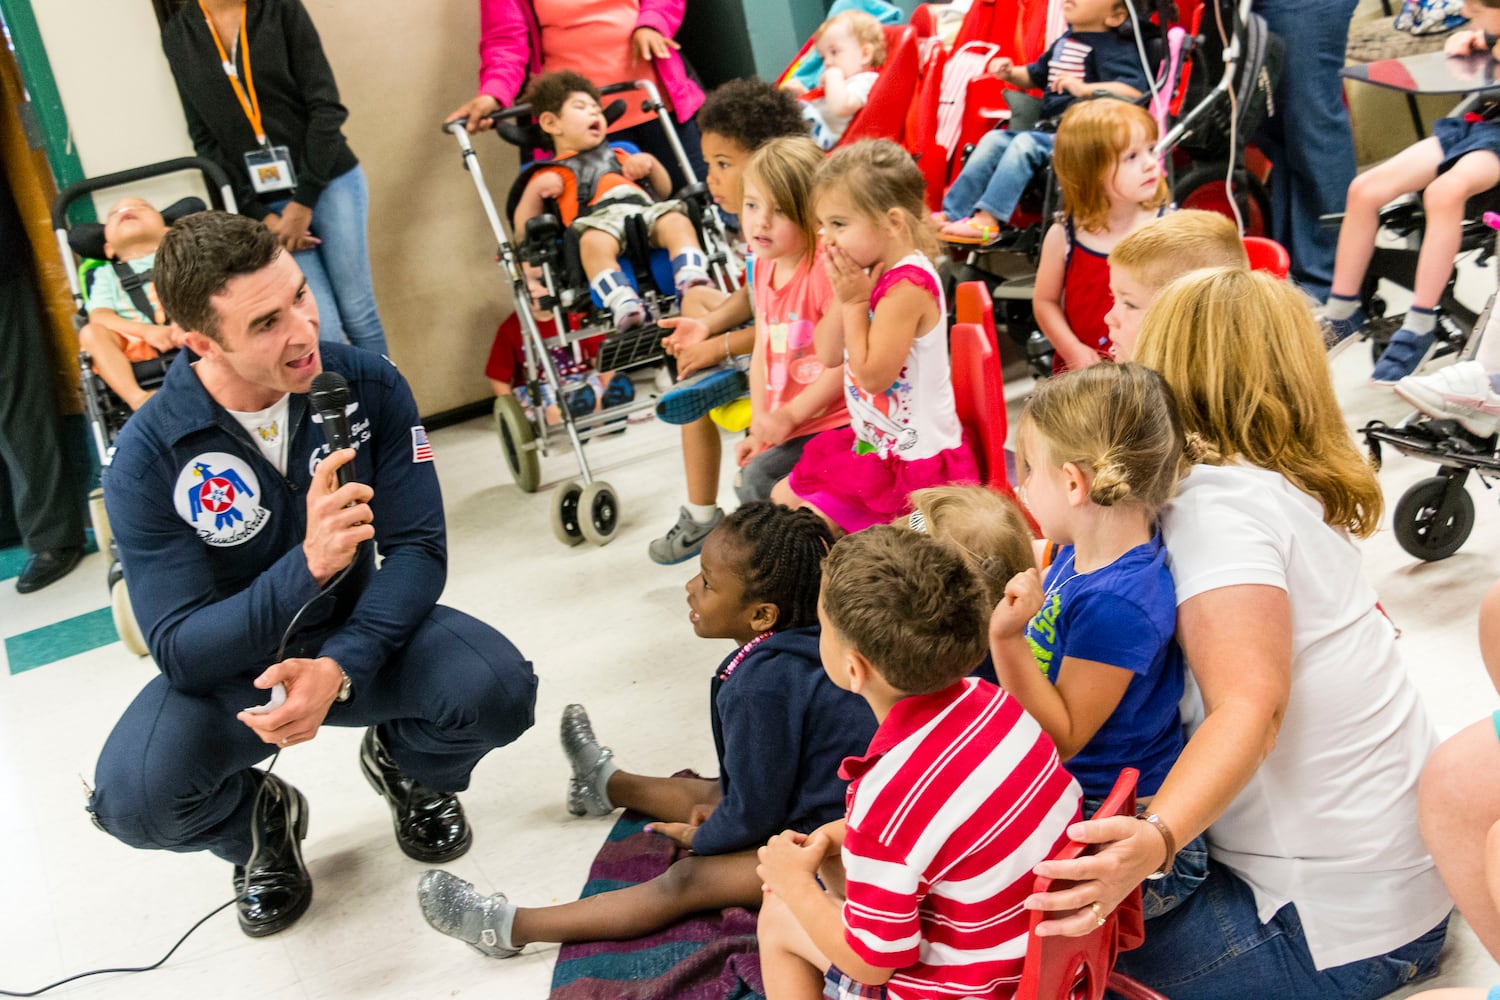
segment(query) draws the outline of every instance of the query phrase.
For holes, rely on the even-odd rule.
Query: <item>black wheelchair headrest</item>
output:
[[[95,222],[77,224],[68,230],[68,243],[72,250],[82,258],[108,260],[105,247],[104,224]],[[184,197],[161,210],[161,214],[168,227],[184,216],[205,210],[207,206],[200,197]]]
[[[495,130],[502,139],[526,151],[542,148],[550,148],[547,137],[533,116],[529,105],[519,105],[495,113],[492,117],[495,122]],[[603,107],[603,112],[607,124],[614,124],[627,110],[626,100],[618,98]]]

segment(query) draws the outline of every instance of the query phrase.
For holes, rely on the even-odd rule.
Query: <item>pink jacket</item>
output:
[[[545,71],[541,63],[540,30],[530,0],[480,0],[481,19],[479,92],[494,96],[504,107],[513,104],[529,77]],[[705,98],[701,89],[688,75],[681,56],[675,50],[668,58],[654,62],[661,84],[679,122],[685,122],[694,115]],[[641,0],[637,27],[650,27],[669,38],[681,27],[687,0]]]

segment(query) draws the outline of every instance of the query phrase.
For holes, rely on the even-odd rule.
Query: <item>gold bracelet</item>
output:
[[[1146,877],[1151,880],[1163,878],[1171,871],[1177,850],[1174,836],[1165,822],[1156,813],[1137,815],[1137,819],[1152,825],[1162,837],[1165,847],[1165,858],[1161,866]]]

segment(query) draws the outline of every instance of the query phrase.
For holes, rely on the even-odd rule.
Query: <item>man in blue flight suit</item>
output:
[[[322,725],[367,726],[359,760],[366,778],[390,803],[400,849],[422,862],[450,861],[467,851],[472,836],[455,793],[467,788],[473,767],[489,750],[513,741],[532,724],[536,681],[529,662],[495,629],[437,602],[446,574],[445,524],[431,450],[407,382],[385,358],[338,344],[319,344],[317,309],[298,266],[263,225],[240,216],[211,212],[185,218],[171,228],[157,254],[154,279],[163,306],[186,331],[186,347],[158,393],[127,423],[105,475],[105,497],[136,615],[160,671],[128,708],[101,752],[90,809],[103,829],[134,847],[211,852],[233,864],[241,928],[253,937],[281,931],[304,913],[313,890],[300,853],[309,810],[301,792],[253,766],[274,751],[314,739]],[[351,389],[346,411],[352,447],[330,454],[306,393],[321,369],[341,373]],[[264,713],[252,713],[277,683],[284,687],[285,703]],[[339,486],[338,469],[351,466],[354,480]]]

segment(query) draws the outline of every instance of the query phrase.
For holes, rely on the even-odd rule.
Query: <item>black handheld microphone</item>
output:
[[[328,447],[331,452],[351,447],[351,437],[347,414],[350,393],[346,378],[337,372],[323,371],[313,378],[309,394],[311,404],[319,415]],[[338,482],[341,486],[353,481],[353,463],[349,462],[337,469]]]

